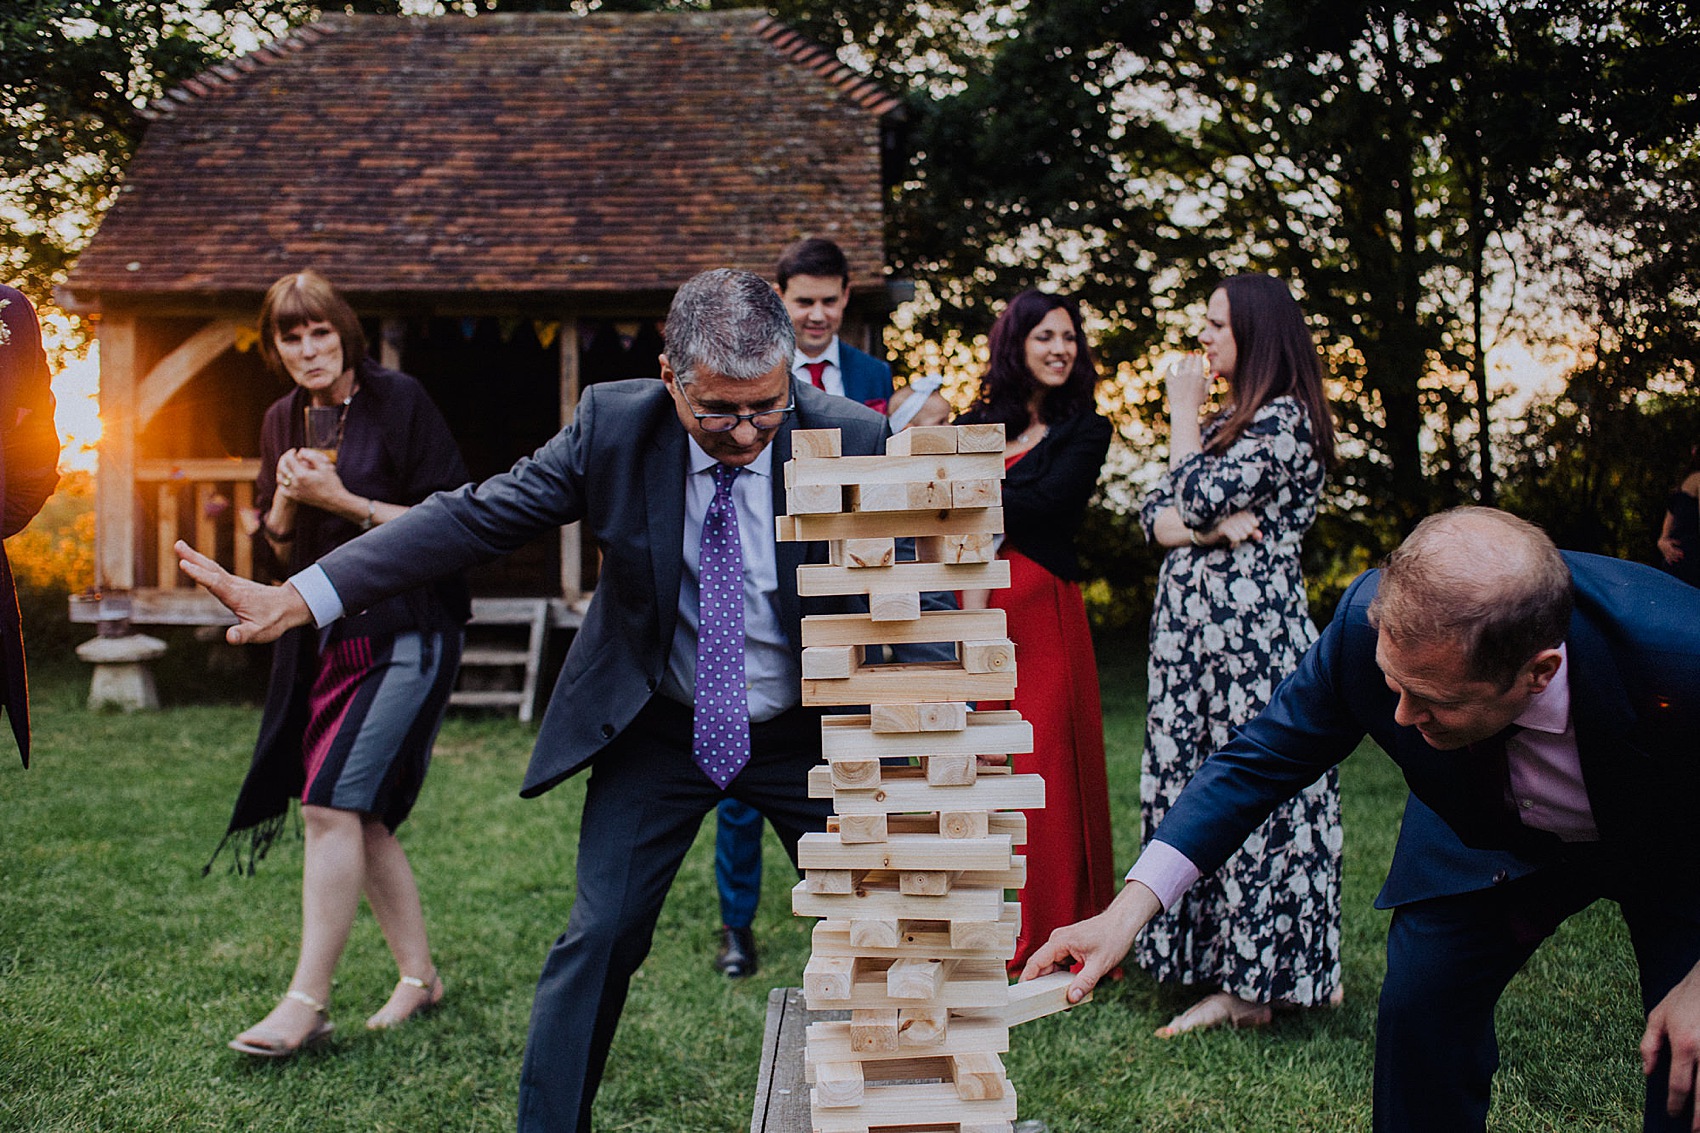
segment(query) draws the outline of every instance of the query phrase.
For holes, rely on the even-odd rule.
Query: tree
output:
[[[1414,0],[1401,4],[1299,0],[1197,6],[1160,0],[1062,0],[1027,8],[1019,31],[958,93],[927,107],[917,132],[919,186],[908,195],[899,244],[911,273],[941,280],[940,322],[975,320],[1022,281],[1060,273],[1117,328],[1105,342],[1112,360],[1127,361],[1176,328],[1173,315],[1230,270],[1272,271],[1295,283],[1334,363],[1347,459],[1332,490],[1348,544],[1388,548],[1415,519],[1439,507],[1494,495],[1486,383],[1490,295],[1529,270],[1513,237],[1559,171],[1606,135],[1624,150],[1684,127],[1677,113],[1650,114],[1660,97],[1686,107],[1694,72],[1671,55],[1663,4],[1544,0]],[[1621,91],[1628,71],[1641,76],[1628,96]]]

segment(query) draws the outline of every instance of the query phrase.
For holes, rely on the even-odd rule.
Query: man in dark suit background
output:
[[[787,246],[776,266],[776,283],[795,329],[796,345],[791,371],[795,380],[884,412],[893,392],[892,367],[838,339],[850,291],[848,261],[836,242],[813,236]],[[720,941],[713,965],[729,978],[742,978],[754,973],[759,962],[752,927],[761,888],[762,821],[759,813],[730,799],[719,806],[716,845],[716,879],[721,915]]]
[[[1560,553],[1538,528],[1493,509],[1464,508],[1429,518],[1376,570],[1352,584],[1328,628],[1264,711],[1207,761],[1156,832],[1113,905],[1101,916],[1057,930],[1022,973],[1030,979],[1075,958],[1083,961],[1069,992],[1075,1001],[1121,959],[1142,927],[1199,876],[1223,863],[1272,809],[1348,755],[1367,733],[1400,765],[1411,791],[1390,873],[1376,905],[1393,908],[1377,1025],[1374,1128],[1389,1131],[1483,1130],[1498,1053],[1492,1011],[1505,985],[1561,922],[1601,897],[1618,902],[1634,943],[1648,1022],[1641,1041],[1648,1130],[1691,1130],[1692,1090],[1700,1063],[1700,848],[1693,812],[1700,784],[1700,594],[1654,570],[1597,556]]]
[[[571,426],[507,473],[452,493],[442,493],[332,553],[279,588],[234,579],[180,542],[185,570],[239,615],[226,637],[234,643],[268,640],[291,626],[328,620],[434,577],[512,551],[545,528],[583,519],[605,557],[601,579],[546,711],[521,794],[534,797],[590,766],[577,863],[576,894],[566,931],[551,949],[538,985],[521,1082],[519,1124],[524,1131],[589,1130],[592,1103],[633,973],[647,954],[661,903],[704,815],[724,797],[740,799],[767,817],[794,859],[799,835],[824,828],[831,800],[809,798],[805,778],[820,753],[820,711],[800,707],[800,617],[846,609],[844,600],[798,599],[796,566],[826,560],[825,544],[776,543],[774,516],[785,512],[783,466],[795,429],[839,428],[845,455],[881,452],[887,429],[883,416],[790,379],[794,332],[781,300],[766,282],[748,272],[712,271],[681,287],[668,314],[660,380],[612,381],[587,390]],[[745,694],[730,699],[711,690],[736,687]],[[933,595],[924,604],[941,609],[949,599]],[[915,659],[945,655],[922,646]],[[735,653],[737,673],[723,668]]]
[[[23,529],[40,510],[58,483],[57,463],[60,446],[54,423],[55,404],[37,316],[28,299],[15,288],[0,285],[0,538],[9,538]],[[30,742],[27,678],[19,608],[9,561],[0,547],[0,695],[25,767],[29,764]]]
[[[789,245],[776,265],[776,282],[796,332],[796,348],[791,371],[798,380],[884,412],[893,391],[892,367],[838,338],[849,296],[850,279],[847,258],[835,242],[814,236]]]

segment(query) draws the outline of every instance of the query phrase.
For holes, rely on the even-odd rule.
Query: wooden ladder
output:
[[[545,599],[485,599],[472,600],[472,618],[467,627],[469,642],[462,654],[460,683],[464,686],[468,669],[519,670],[520,688],[457,687],[450,697],[450,706],[516,708],[519,721],[526,724],[532,720],[543,650],[549,625],[549,601]],[[480,627],[525,627],[529,632],[524,647],[504,642],[486,644],[478,640]]]

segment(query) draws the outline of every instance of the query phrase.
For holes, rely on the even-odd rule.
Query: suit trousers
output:
[[[1700,905],[1693,890],[1693,871],[1648,871],[1646,862],[1628,862],[1594,844],[1569,846],[1552,863],[1527,876],[1482,891],[1409,903],[1395,908],[1387,944],[1387,969],[1379,1004],[1374,1080],[1374,1129],[1379,1133],[1475,1133],[1485,1130],[1492,1076],[1500,1064],[1493,1012],[1503,990],[1537,948],[1565,920],[1602,897],[1620,904],[1638,965],[1644,1011],[1650,1011],[1700,960]],[[1670,1118],[1664,1112],[1669,1056],[1668,1046],[1648,1083],[1643,1124],[1646,1133],[1687,1133],[1689,1117]],[[1640,1034],[1623,1036],[1626,1056],[1634,1059]]]
[[[806,775],[820,757],[820,712],[799,707],[753,727],[751,760],[723,793],[692,760],[692,710],[659,696],[591,764],[578,849],[575,896],[566,929],[549,951],[536,991],[521,1077],[518,1126],[522,1133],[589,1133],[593,1103],[632,976],[648,953],[663,901],[704,817],[725,797],[737,798],[766,816],[794,861],[801,834],[825,829],[832,799],[809,799]]]

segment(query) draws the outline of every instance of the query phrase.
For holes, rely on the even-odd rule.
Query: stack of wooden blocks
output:
[[[1033,751],[1032,727],[1012,711],[969,711],[967,702],[1011,699],[1017,682],[1015,658],[1002,610],[921,611],[920,593],[1008,587],[1010,565],[995,555],[994,537],[1002,528],[1003,427],[995,425],[913,428],[891,438],[885,456],[843,457],[837,430],[798,431],[785,469],[789,514],[777,519],[780,540],[827,540],[831,563],[799,567],[800,595],[867,595],[870,613],[806,617],[802,623],[804,705],[869,705],[869,714],[827,716],[823,723],[823,765],[810,774],[810,795],[835,799],[828,831],[803,837],[798,858],[805,875],[792,894],[795,914],[819,917],[803,985],[808,1009],[849,1011],[849,1020],[810,1024],[805,1053],[814,1133],[941,1130],[962,1133],[1010,1133],[1017,1101],[999,1055],[1009,1049],[1009,1026],[1064,1008],[1066,977],[1010,986],[1005,972],[1015,947],[1020,906],[1003,898],[1025,883],[1025,860],[1012,849],[1025,841],[1025,810],[1044,806],[1044,781],[977,758]],[[890,644],[955,642],[956,661],[880,664],[877,651]],[[897,537],[915,538],[916,560],[896,561]]]

